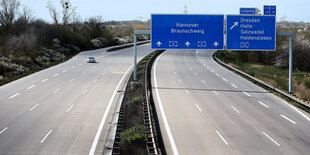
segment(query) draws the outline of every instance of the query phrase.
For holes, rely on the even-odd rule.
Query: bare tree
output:
[[[75,13],[76,7],[73,7],[70,1],[71,0],[60,0],[61,5],[63,10],[62,18],[63,26],[66,27],[66,26],[69,22],[73,20],[73,17],[76,12]]]
[[[18,12],[18,9],[20,5],[20,2],[17,0],[1,0],[0,3],[0,20],[1,28],[2,28],[4,33],[7,34],[9,33],[14,21],[16,16]]]
[[[33,17],[34,11],[33,10],[27,7],[24,7],[22,12],[20,14],[19,12],[19,17],[24,20],[26,24],[27,24],[32,21],[33,21],[34,17],[34,15]]]
[[[53,5],[51,1],[49,0],[48,0],[47,4],[46,8],[47,7],[52,18],[55,25],[58,26],[59,26],[58,17],[59,19],[58,14],[58,13],[56,9]]]

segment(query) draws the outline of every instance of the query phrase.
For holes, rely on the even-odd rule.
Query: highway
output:
[[[197,155],[216,154],[241,154],[245,155],[264,154],[298,154],[307,155],[310,151],[310,122],[309,115],[288,104],[283,100],[217,64],[212,58],[213,50],[168,50],[158,57],[153,66],[152,77],[153,92],[161,130],[167,154],[184,155],[193,154]]]
[[[121,88],[123,83],[131,72],[133,61],[133,48],[128,48],[113,52],[106,52],[107,48],[83,52],[68,61],[25,77],[0,87],[0,154],[84,154],[102,154],[109,128],[109,123],[114,112],[115,105],[120,97],[117,91]],[[138,47],[138,59],[139,59],[152,52],[149,44]],[[86,63],[88,56],[94,56],[98,63]]]

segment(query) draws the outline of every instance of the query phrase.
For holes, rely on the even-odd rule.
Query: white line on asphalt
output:
[[[216,74],[217,76],[221,76],[217,73]]]
[[[214,72],[214,70],[211,70],[211,72]]]
[[[84,95],[88,90],[87,89],[83,91],[82,95]]]
[[[51,129],[44,137],[40,142],[41,143],[43,143],[52,131]]]
[[[216,95],[220,95],[215,91],[213,89],[213,91]]]
[[[66,69],[61,72],[67,72],[69,70]]]
[[[68,112],[72,109],[74,105],[71,105],[67,110],[66,112]]]
[[[159,106],[163,121],[168,137],[169,140],[171,145],[172,150],[174,154],[174,155],[178,155],[179,154],[174,140],[168,123],[165,112],[164,111],[163,105],[162,105],[159,93],[157,82],[157,77],[156,73],[157,63],[159,59],[162,56],[160,55],[156,60],[154,66],[154,79],[155,89],[157,100]]]
[[[55,90],[54,93],[56,93],[61,89],[59,88]]]
[[[222,78],[226,83],[228,80],[224,78]]]
[[[111,97],[107,107],[105,111],[99,126],[96,134],[94,139],[90,150],[89,155],[93,155],[95,152],[97,144],[99,140],[100,135],[103,129],[105,121],[107,117],[108,113],[109,112],[115,97],[117,93],[117,91],[122,83],[124,79],[133,66],[133,64],[126,72],[121,79],[115,89]]]
[[[181,84],[182,81],[179,79],[178,80]]]
[[[232,108],[238,113],[240,113],[240,111],[238,111],[235,107],[231,105]]]
[[[13,95],[8,98],[11,99],[21,94],[19,93],[17,93]]]
[[[243,93],[250,97],[251,95],[244,91],[243,92]]]
[[[289,106],[301,115],[306,119],[309,121],[310,121],[310,118],[308,117],[303,113],[295,107],[292,105],[281,99],[277,96],[273,95],[274,97],[281,101]]]
[[[209,69],[209,66],[206,67]]]
[[[73,69],[76,67],[74,66],[70,67]]]
[[[295,124],[297,123],[287,117],[281,114],[281,118],[282,117],[294,124]]]
[[[229,144],[227,142],[219,132],[220,131],[216,130],[217,133],[224,142],[227,146]]]
[[[37,85],[32,85],[27,88],[28,90],[36,86]]]
[[[76,79],[71,79],[70,82],[72,82]]]
[[[173,71],[175,68],[173,65],[172,67]]]
[[[81,66],[83,64],[81,63],[78,65]]]
[[[206,64],[202,64],[205,66],[206,68]]]
[[[55,77],[59,75],[60,74],[54,74],[53,77]]]
[[[0,131],[0,135],[1,134],[9,128],[8,127],[4,128],[4,129]]]
[[[192,70],[191,66],[190,69],[191,70]]]
[[[195,104],[199,111],[202,112],[201,108],[196,104]]]
[[[269,108],[269,106],[260,101],[257,102],[259,103],[267,108]]]
[[[195,73],[193,74],[196,76],[199,74]]]
[[[200,81],[205,84],[207,83],[203,80]]]
[[[188,95],[190,95],[190,94],[186,88],[185,90]]]
[[[29,111],[30,111],[34,110],[38,105],[39,107],[39,104],[36,104],[36,105],[29,109]]]
[[[40,82],[42,83],[48,80],[48,78],[47,78],[43,80]]]
[[[231,84],[233,87],[238,88],[236,85],[232,84]]]
[[[174,70],[174,74],[176,75],[177,74]]]
[[[278,146],[280,146],[280,144],[278,143],[268,135],[264,132],[261,132],[272,141]]]

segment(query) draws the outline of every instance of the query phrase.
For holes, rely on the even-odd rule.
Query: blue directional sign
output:
[[[255,15],[256,13],[256,8],[240,8],[240,14],[251,14]]]
[[[266,5],[264,7],[264,15],[276,15],[276,6],[272,6]]]
[[[151,14],[151,42],[152,48],[157,49],[224,49],[224,15],[180,15],[173,15],[155,14]]]
[[[270,15],[276,15],[276,6],[270,6]]]
[[[242,15],[227,15],[227,50],[255,50],[274,51],[276,48],[276,16],[264,16]]]
[[[264,15],[270,15],[270,6],[266,6],[265,4],[264,9]]]

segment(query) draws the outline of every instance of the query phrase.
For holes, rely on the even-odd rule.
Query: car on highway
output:
[[[87,62],[88,63],[96,63],[96,61],[94,57],[88,57]]]

